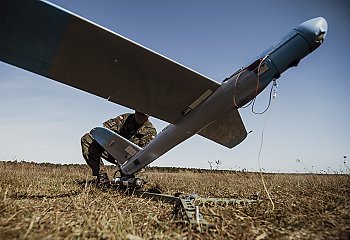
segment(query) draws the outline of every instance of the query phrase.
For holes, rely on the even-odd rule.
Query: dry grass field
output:
[[[168,172],[155,169],[148,169],[140,174],[149,181],[145,188],[159,185],[165,194],[174,194],[175,192],[196,193],[203,197],[260,198],[260,202],[256,204],[233,206],[212,205],[199,208],[206,219],[216,227],[199,230],[178,218],[171,218],[173,206],[166,203],[158,202],[127,195],[120,191],[97,189],[87,181],[92,179],[89,169],[82,165],[66,165],[40,164],[21,162],[0,162],[0,239],[166,239],[336,239],[350,239],[350,175],[283,174],[264,174],[265,181],[274,203],[274,211],[264,189],[258,173],[207,171],[200,172],[187,170],[180,170],[176,172]],[[112,167],[109,174],[112,175]]]

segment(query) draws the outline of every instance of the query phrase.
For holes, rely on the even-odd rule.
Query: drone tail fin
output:
[[[242,142],[246,138],[247,134],[245,127],[239,113],[237,109],[235,109],[221,116],[216,120],[208,125],[198,133],[198,134],[215,142],[229,148],[232,148]]]
[[[118,164],[121,165],[129,159],[138,153],[142,148],[128,140],[108,129],[103,127],[94,127],[90,132],[91,136],[111,155],[112,155]]]

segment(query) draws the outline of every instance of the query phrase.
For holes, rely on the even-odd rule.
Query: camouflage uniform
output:
[[[124,114],[114,118],[110,119],[103,123],[103,126],[111,130],[127,139],[141,147],[145,147],[157,134],[156,130],[150,121],[148,120],[141,126],[138,125],[135,120],[135,114]],[[105,151],[92,137],[90,133],[86,133],[81,139],[82,153],[85,160],[90,167],[91,167],[93,176],[99,176],[99,174],[106,172],[102,161],[101,157],[111,163],[117,164],[114,158]]]

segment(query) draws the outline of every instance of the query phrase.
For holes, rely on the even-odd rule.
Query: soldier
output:
[[[128,114],[123,114],[115,118],[110,119],[103,123],[103,126],[111,130],[127,139],[141,147],[145,147],[150,141],[156,137],[157,133],[155,128],[152,124],[148,119],[148,115],[137,111],[133,114],[127,113]],[[102,161],[101,157],[111,163],[118,165],[114,158],[103,149],[93,138],[90,133],[86,133],[81,139],[82,154],[85,160],[92,170],[92,175],[96,177],[96,184],[101,184],[108,183],[109,181],[106,170]]]

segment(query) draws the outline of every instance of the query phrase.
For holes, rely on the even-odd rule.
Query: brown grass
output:
[[[254,198],[258,196],[262,201],[258,204],[242,206],[202,206],[201,211],[209,222],[216,225],[215,229],[199,231],[178,219],[170,218],[173,208],[170,204],[129,196],[115,190],[100,190],[85,181],[91,179],[88,167],[81,165],[64,165],[0,162],[0,239],[348,239],[350,231],[350,179],[349,175],[279,174],[264,174],[265,181],[275,204],[275,210],[271,212],[271,204],[264,192],[260,177],[257,173],[231,172],[196,172],[185,170],[174,172],[165,172],[149,169],[139,175],[149,180],[148,186],[161,185],[163,193],[170,194],[177,192],[196,193],[203,197],[223,197]],[[108,175],[112,176],[112,168]]]

